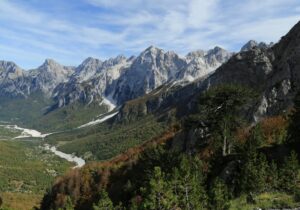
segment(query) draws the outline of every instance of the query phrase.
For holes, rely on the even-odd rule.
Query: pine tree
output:
[[[262,192],[267,189],[266,188],[268,164],[264,155],[260,154],[258,154],[256,150],[252,149],[253,150],[249,150],[241,170],[241,186],[242,192],[251,193],[257,193]]]
[[[278,168],[277,164],[273,161],[272,161],[269,167],[268,172],[268,182],[269,190],[274,190],[278,189],[279,185],[279,177]]]
[[[142,189],[143,195],[144,193],[144,198],[143,202],[141,206],[141,209],[150,210],[168,210],[175,209],[176,205],[176,199],[170,186],[169,183],[166,182],[165,177],[160,167],[155,167],[153,176],[150,180],[148,189]]]
[[[108,195],[108,193],[104,190],[102,190],[100,194],[100,199],[97,204],[94,204],[93,206],[93,210],[114,210],[113,204],[111,200]]]
[[[138,210],[139,208],[139,206],[136,200],[135,199],[135,198],[131,200],[130,204],[130,208],[128,209],[133,210]]]
[[[68,196],[67,195],[66,202],[64,208],[59,208],[59,210],[74,210],[74,206],[72,201],[70,197]]]
[[[209,195],[210,201],[210,209],[213,210],[225,210],[229,209],[230,206],[229,201],[229,195],[227,187],[221,179],[217,178],[213,183],[211,187]]]
[[[265,141],[262,129],[260,124],[257,125],[252,129],[250,139],[251,143],[253,147],[258,148],[262,146],[265,142]]]
[[[202,163],[198,159],[194,159],[190,157],[183,156],[179,167],[174,169],[171,183],[173,191],[177,198],[179,207],[183,209],[189,210],[196,209],[200,210],[205,208],[207,201],[206,193],[203,185],[204,181],[204,178],[202,170]]]
[[[298,92],[295,97],[294,102],[294,109],[290,118],[290,123],[288,131],[288,141],[291,142],[300,142],[300,106],[300,92]]]
[[[223,85],[221,86],[212,88],[202,95],[199,100],[198,110],[198,114],[187,120],[186,126],[192,126],[194,125],[203,128],[208,128],[208,133],[205,137],[209,135],[215,140],[214,143],[215,149],[220,152],[225,156],[231,154],[233,146],[233,134],[241,125],[243,121],[242,116],[238,113],[244,108],[246,104],[253,100],[255,94],[250,90],[246,88],[240,86],[230,85]]]
[[[284,165],[283,165],[281,170],[280,171],[280,184],[281,188],[289,192],[295,192],[297,188],[297,180],[298,176],[299,164],[298,160],[297,155],[294,151],[292,151],[290,156],[286,158],[285,157]]]

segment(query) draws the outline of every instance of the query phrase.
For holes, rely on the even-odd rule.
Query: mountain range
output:
[[[116,106],[121,106],[127,101],[143,96],[163,85],[169,84],[175,82],[181,85],[185,85],[210,74],[223,64],[228,61],[233,54],[219,47],[206,51],[200,50],[188,53],[184,58],[171,51],[166,52],[152,45],[136,57],[127,58],[121,55],[104,61],[90,57],[85,60],[77,67],[69,66],[64,66],[51,59],[46,59],[44,63],[38,68],[29,70],[24,70],[12,62],[4,61],[0,61],[0,96],[2,103],[0,107],[0,115],[4,121],[12,121],[24,117],[23,108],[18,107],[17,110],[7,110],[10,103],[20,103],[21,107],[23,103],[32,103],[32,101],[45,102],[34,110],[29,110],[44,116],[48,114],[70,105],[79,104],[83,106],[98,106],[102,107],[100,114],[110,111]],[[22,124],[25,120],[19,120]],[[27,102],[20,101],[27,99]],[[14,102],[17,98],[18,102]],[[13,114],[7,114],[13,112]]]
[[[60,209],[71,198],[77,209],[91,209],[95,201],[99,200],[99,189],[105,187],[115,204],[121,202],[128,206],[138,191],[142,189],[149,170],[162,165],[162,170],[169,170],[168,166],[180,164],[175,160],[181,155],[192,156],[196,154],[204,161],[212,161],[212,164],[203,165],[210,175],[206,177],[208,181],[205,189],[210,189],[210,177],[219,176],[238,189],[241,182],[233,182],[245,160],[242,156],[252,152],[251,148],[256,146],[255,151],[266,155],[265,160],[276,160],[280,165],[290,150],[295,148],[299,154],[299,143],[292,142],[289,136],[291,121],[300,120],[290,115],[295,113],[294,101],[300,90],[300,21],[277,43],[268,44],[251,40],[242,47],[239,52],[230,52],[220,47],[215,47],[207,51],[201,50],[190,52],[184,56],[152,46],[146,49],[137,56],[126,57],[122,55],[105,60],[89,57],[77,66],[64,66],[51,59],[46,59],[44,63],[36,69],[24,70],[13,62],[0,61],[0,121],[6,125],[15,125],[38,130],[43,139],[39,144],[47,143],[59,151],[82,158],[87,163],[83,168],[74,170],[57,180],[49,191],[47,191],[41,203],[41,209]],[[260,168],[258,167],[253,176],[260,172]],[[255,160],[265,159],[253,156]],[[235,110],[226,109],[227,105]],[[249,97],[242,94],[249,93]]]
[[[182,164],[189,167],[194,165],[189,162],[177,162],[175,158],[185,155],[189,158],[194,157],[202,163],[207,174],[205,185],[211,197],[212,182],[217,177],[223,180],[226,186],[222,189],[231,188],[232,192],[240,189],[242,182],[238,181],[237,177],[252,183],[255,191],[260,181],[249,181],[257,178],[266,184],[260,193],[278,192],[278,188],[270,189],[271,182],[264,181],[274,179],[274,174],[282,175],[277,169],[266,168],[258,162],[265,160],[266,164],[277,162],[279,171],[287,165],[284,161],[292,149],[299,153],[299,130],[300,54],[300,21],[276,44],[267,44],[250,41],[237,53],[229,53],[217,47],[207,52],[201,51],[191,52],[184,59],[172,52],[165,52],[152,46],[135,58],[123,60],[128,66],[120,70],[121,74],[102,91],[94,95],[93,101],[96,95],[113,100],[118,107],[114,117],[102,124],[61,133],[49,137],[47,141],[58,146],[60,150],[69,153],[74,152],[88,161],[95,160],[107,160],[101,163],[91,162],[80,170],[67,174],[56,182],[43,198],[41,209],[47,209],[64,206],[66,202],[61,198],[71,198],[77,209],[90,209],[99,198],[99,189],[105,189],[115,205],[121,203],[128,207],[132,201],[143,202],[143,186],[161,186],[161,177],[168,181],[170,177],[165,175],[168,170],[175,174],[176,180],[169,185],[177,192],[176,182],[181,175],[170,166]],[[252,209],[259,199],[252,197],[252,191],[246,191],[245,197],[240,193],[231,195],[243,201],[230,209],[239,209],[250,203]],[[145,181],[158,165],[162,171],[149,182]],[[284,176],[283,186],[293,178]],[[270,179],[260,179],[262,175],[270,173]],[[185,179],[183,183],[188,182],[191,173],[188,173]],[[249,169],[245,173],[241,173],[246,165]],[[254,158],[252,163],[247,162],[249,157]],[[297,173],[300,167],[291,169]],[[296,135],[291,131],[291,127],[296,130]],[[86,93],[93,92],[88,87]],[[192,168],[198,173],[200,168]],[[294,181],[292,186],[299,186]],[[295,97],[298,103],[294,106]],[[206,209],[217,209],[215,206]],[[293,140],[289,134],[295,135]],[[269,205],[275,207],[276,203]],[[211,204],[215,205],[216,199]],[[90,83],[90,87],[96,87]],[[224,190],[227,197],[228,192]]]
[[[139,56],[127,58],[123,56],[119,56],[104,61],[94,58],[87,58],[83,63],[76,67],[63,66],[51,59],[46,59],[44,63],[36,69],[25,71],[12,62],[0,61],[0,70],[1,76],[0,85],[1,89],[0,96],[18,96],[27,97],[37,91],[41,91],[45,97],[52,98],[57,103],[57,107],[61,107],[77,101],[83,101],[88,103],[94,101],[101,101],[102,97],[107,97],[119,104],[143,95],[168,82],[180,80],[181,81],[192,81],[208,74],[212,72],[231,57],[233,53],[231,53],[221,48],[217,47],[206,52],[201,50],[189,53],[186,57],[181,57],[173,52],[166,52],[161,49],[151,46],[141,53]]]

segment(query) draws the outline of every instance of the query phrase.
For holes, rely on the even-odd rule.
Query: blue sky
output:
[[[52,58],[65,65],[77,65],[89,56],[104,59],[122,54],[127,56],[136,55],[150,45],[154,45],[167,50],[172,50],[182,55],[190,51],[200,49],[208,49],[217,45],[232,51],[237,51],[246,42],[251,39],[268,42],[276,42],[288,32],[290,28],[300,20],[300,0],[165,0],[0,0],[0,60],[8,60],[13,61],[23,68],[27,69],[36,67],[42,64],[45,58]]]

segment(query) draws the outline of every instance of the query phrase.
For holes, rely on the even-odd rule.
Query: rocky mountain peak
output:
[[[83,102],[101,101],[103,97],[110,96],[120,104],[126,101],[143,95],[150,92],[156,88],[169,82],[187,77],[193,80],[205,75],[216,69],[220,65],[227,60],[227,52],[221,48],[217,47],[207,52],[202,50],[195,51],[190,53],[184,58],[172,51],[166,51],[154,46],[150,46],[142,52],[136,57],[130,57],[129,59],[122,55],[102,61],[96,58],[90,57],[86,59],[76,68],[63,66],[52,59],[46,59],[44,63],[36,69],[28,71],[28,76],[22,85],[30,93],[36,91],[42,91],[46,96],[51,97],[59,104],[58,107],[64,106],[79,100]]]
[[[163,50],[153,45],[152,45],[150,46],[143,51],[145,52],[149,52],[147,51],[154,52],[161,51]]]
[[[228,52],[226,50],[218,46],[213,47],[215,48],[209,50],[208,53],[211,54],[209,53],[214,54],[222,52]]]
[[[230,52],[229,52],[224,49],[220,47],[216,46],[216,47],[208,51],[206,56],[208,60],[208,62],[216,66],[225,62],[234,54]]]
[[[276,57],[291,56],[295,56],[293,55],[298,54],[300,46],[300,20],[289,32],[289,33],[281,38],[280,42],[274,45],[273,49],[276,55]],[[284,55],[281,53],[285,52],[286,54]],[[295,59],[294,63],[296,61]]]
[[[13,62],[7,61],[0,61],[0,78],[9,77],[11,79],[19,77],[24,75],[24,71]]]
[[[54,60],[52,59],[46,59],[42,65],[36,69],[34,69],[29,71],[29,76],[32,81],[31,80],[30,89],[31,91],[39,90],[43,92],[47,97],[50,97],[55,87],[59,84],[67,81],[68,80],[70,75],[74,73],[74,68],[72,67],[67,67],[60,64]]]
[[[96,69],[100,66],[101,66],[103,62],[100,60],[96,58],[89,57],[86,59],[76,68],[75,73],[75,74],[79,74],[80,72],[85,70],[88,69]]]
[[[193,59],[201,57],[203,58],[206,54],[207,53],[203,50],[198,50],[190,52],[186,55],[186,59],[189,61],[193,60]]]
[[[38,74],[51,74],[58,77],[64,76],[62,77],[68,76],[72,73],[73,69],[72,67],[67,67],[60,64],[54,60],[52,59],[46,59],[43,64],[39,67],[37,69],[35,73]],[[33,71],[35,71],[34,69]]]
[[[139,57],[146,58],[155,58],[160,55],[165,53],[164,52],[162,49],[161,49],[154,46],[151,46],[149,47],[142,52]]]
[[[126,56],[122,55],[122,54],[119,55],[114,58],[114,60],[119,61],[123,60],[127,60]]]
[[[49,58],[46,58],[44,62],[45,65],[50,65],[58,63],[53,59]]]
[[[26,96],[28,92],[28,86],[26,82],[26,80],[27,72],[23,70],[19,67],[13,62],[7,61],[0,61],[0,96],[14,96],[21,95]]]
[[[75,69],[75,72],[73,76],[72,74],[72,78],[76,78],[77,80],[82,82],[87,80],[89,79],[96,74],[96,72],[100,69],[103,64],[104,63],[100,60],[95,58],[90,57],[86,59]]]
[[[6,61],[0,61],[0,71],[8,71],[13,70],[19,68],[14,62]]]
[[[251,40],[249,41],[242,47],[240,51],[243,52],[251,50],[254,48],[266,49],[271,47],[275,44],[272,42],[268,44],[264,42],[262,42],[258,43],[258,42],[254,40]]]
[[[240,51],[243,51],[241,52],[251,50],[253,48],[258,46],[258,43],[254,40],[249,40],[241,49]]]
[[[38,68],[46,70],[51,70],[56,69],[62,67],[62,65],[61,65],[53,59],[48,58],[46,59],[45,59],[44,63]]]
[[[86,58],[82,63],[83,64],[79,64],[83,66],[86,65],[93,65],[100,64],[103,62],[101,60],[96,58],[90,57]]]
[[[104,66],[108,67],[109,66],[117,65],[122,63],[127,62],[128,59],[123,55],[118,55],[117,57],[111,58],[107,60],[104,62]]]
[[[201,50],[194,51],[187,54],[186,58],[187,64],[185,70],[180,73],[179,78],[184,81],[188,81],[190,82],[202,77],[210,74],[211,73],[224,63],[228,61],[233,54],[233,53],[227,51],[220,47],[216,47],[207,51]]]

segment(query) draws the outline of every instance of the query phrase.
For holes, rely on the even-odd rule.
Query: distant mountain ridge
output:
[[[249,41],[241,48],[241,52],[249,51],[250,50],[254,48],[266,49],[271,47],[275,44],[272,42],[268,44],[264,42],[261,42],[259,43],[254,40],[251,40]]]
[[[186,57],[181,57],[174,52],[167,51],[151,46],[136,57],[127,58],[121,55],[104,61],[94,58],[88,58],[76,67],[68,67],[60,64],[51,59],[46,59],[44,63],[36,69],[25,71],[12,62],[0,61],[0,95],[12,97],[27,97],[38,90],[43,93],[45,97],[54,99],[54,104],[52,108],[59,108],[78,101],[85,103],[90,103],[97,100],[100,104],[104,97],[108,97],[113,103],[120,104],[148,93],[162,85],[172,81],[183,81],[190,82],[195,80],[212,72],[230,58],[234,54],[219,47],[213,49],[206,52],[201,50],[189,53]]]

